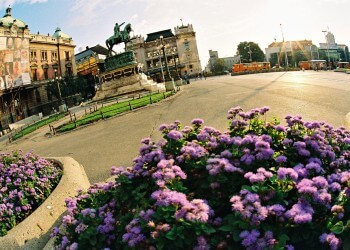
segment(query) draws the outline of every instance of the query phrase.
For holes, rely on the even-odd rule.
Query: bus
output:
[[[246,63],[234,64],[232,68],[232,72],[234,73],[247,72],[256,71],[269,70],[270,68],[270,62],[253,62],[251,63]]]
[[[325,70],[327,69],[327,65],[326,60],[310,60],[311,66],[312,69],[317,70]]]
[[[337,64],[337,68],[349,68],[349,62],[338,62]]]

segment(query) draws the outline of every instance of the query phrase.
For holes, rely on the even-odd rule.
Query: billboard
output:
[[[0,37],[0,89],[6,89],[20,86],[31,83],[28,81],[29,67],[29,38],[13,37]],[[25,81],[22,80],[24,77]]]

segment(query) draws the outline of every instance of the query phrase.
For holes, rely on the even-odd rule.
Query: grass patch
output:
[[[102,107],[96,111],[85,115],[79,119],[74,122],[70,122],[61,126],[56,129],[57,132],[60,133],[72,130],[80,126],[95,122],[99,120],[104,119],[118,115],[125,112],[145,106],[149,104],[155,103],[160,101],[174,94],[176,92],[164,92],[162,93],[158,93],[142,97],[132,100],[113,104],[108,106]]]
[[[47,118],[41,120],[33,124],[21,129],[21,131],[16,132],[14,136],[12,136],[12,140],[16,140],[36,130],[41,127],[58,120],[62,118],[67,114],[63,113],[58,113],[60,114],[55,114],[50,116]]]

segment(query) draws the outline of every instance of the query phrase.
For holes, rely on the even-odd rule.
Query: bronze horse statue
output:
[[[119,34],[109,37],[106,41],[106,47],[107,45],[109,55],[111,55],[113,46],[124,42],[126,48],[126,43],[130,41],[130,33],[132,30],[131,25],[130,23],[126,25],[123,30],[119,32]]]

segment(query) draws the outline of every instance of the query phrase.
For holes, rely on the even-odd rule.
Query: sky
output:
[[[282,31],[286,41],[293,40],[312,40],[315,46],[325,42],[324,30],[332,32],[337,43],[350,46],[350,33],[348,27],[348,18],[350,7],[350,0],[250,0],[246,1],[238,0],[222,0],[218,1],[208,0],[81,0],[0,0],[0,17],[5,14],[5,10],[10,4],[12,8],[12,16],[21,20],[28,24],[31,33],[49,34],[53,35],[57,26],[72,37],[76,45],[76,52],[83,49],[99,44],[105,46],[105,40],[113,34],[114,23],[131,23],[133,30],[132,35],[141,35],[146,38],[147,34],[163,30],[170,29],[174,32],[174,27],[188,24],[192,24],[196,35],[198,51],[203,70],[209,59],[209,50],[218,51],[220,57],[227,57],[235,55],[239,43],[244,41],[257,43],[264,52],[268,45],[275,41],[282,41]],[[121,51],[124,45],[116,49]]]

